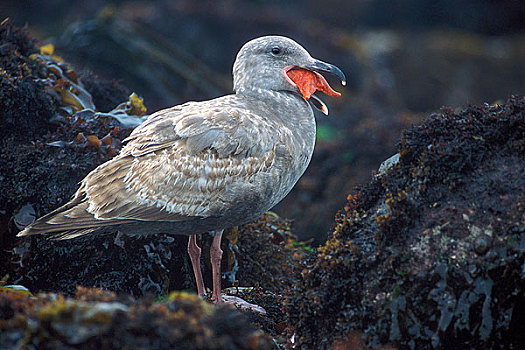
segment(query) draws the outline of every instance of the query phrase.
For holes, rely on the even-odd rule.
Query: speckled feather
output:
[[[315,141],[315,122],[311,106],[283,76],[282,67],[289,64],[306,64],[314,60],[303,48],[291,40],[283,37],[266,37],[253,40],[242,48],[234,65],[234,94],[202,102],[190,102],[160,111],[152,115],[127,138],[127,143],[118,156],[98,167],[85,177],[74,197],[70,202],[36,221],[18,235],[46,233],[57,239],[71,238],[107,228],[133,234],[157,233],[190,234],[226,228],[248,222],[273,207],[289,192],[305,170],[311,158]],[[268,48],[279,44],[288,54],[285,60],[266,55]]]

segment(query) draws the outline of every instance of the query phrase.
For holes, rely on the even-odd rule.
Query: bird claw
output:
[[[230,304],[241,310],[249,310],[258,313],[262,315],[266,315],[266,310],[262,307],[258,305],[254,304],[252,304],[236,296],[226,295],[222,295],[222,302],[228,304]]]

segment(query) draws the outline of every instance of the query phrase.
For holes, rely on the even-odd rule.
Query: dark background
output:
[[[525,87],[525,1],[408,1],[361,0],[351,1],[239,1],[83,1],[3,1],[0,5],[0,18],[10,17],[17,25],[27,24],[32,34],[43,43],[54,43],[57,54],[73,64],[80,70],[90,70],[101,77],[118,80],[143,97],[150,112],[192,100],[208,99],[231,91],[231,68],[238,49],[247,41],[258,36],[270,34],[286,35],[301,43],[313,56],[337,65],[348,75],[348,86],[344,88],[332,79],[332,86],[344,95],[338,99],[323,97],[330,110],[330,117],[318,116],[318,142],[312,163],[294,190],[274,211],[295,220],[295,232],[303,239],[314,238],[316,243],[323,242],[337,210],[341,209],[354,186],[365,181],[381,162],[396,152],[396,144],[402,131],[443,106],[459,108],[468,104],[497,103],[512,94],[523,94]]]

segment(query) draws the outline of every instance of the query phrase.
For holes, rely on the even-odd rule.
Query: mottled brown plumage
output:
[[[337,74],[344,82],[344,75],[336,67],[314,59],[299,45],[290,39],[276,36],[253,39],[240,50],[233,69],[235,94],[201,102],[190,102],[154,113],[127,138],[127,143],[118,156],[98,167],[85,177],[74,197],[69,203],[46,215],[20,232],[19,236],[44,233],[55,239],[66,239],[99,231],[116,230],[129,234],[145,234],[166,233],[192,235],[209,231],[218,231],[251,221],[278,203],[291,189],[305,170],[311,158],[315,141],[315,122],[312,109],[291,80],[286,77],[286,67],[294,66]],[[316,97],[314,105],[326,108]],[[189,251],[195,251],[194,242],[190,241]],[[218,294],[214,291],[214,298],[220,298],[220,289]]]

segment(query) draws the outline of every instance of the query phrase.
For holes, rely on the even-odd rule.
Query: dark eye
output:
[[[274,47],[271,49],[271,53],[274,55],[278,55],[281,54],[281,49],[278,47]]]

